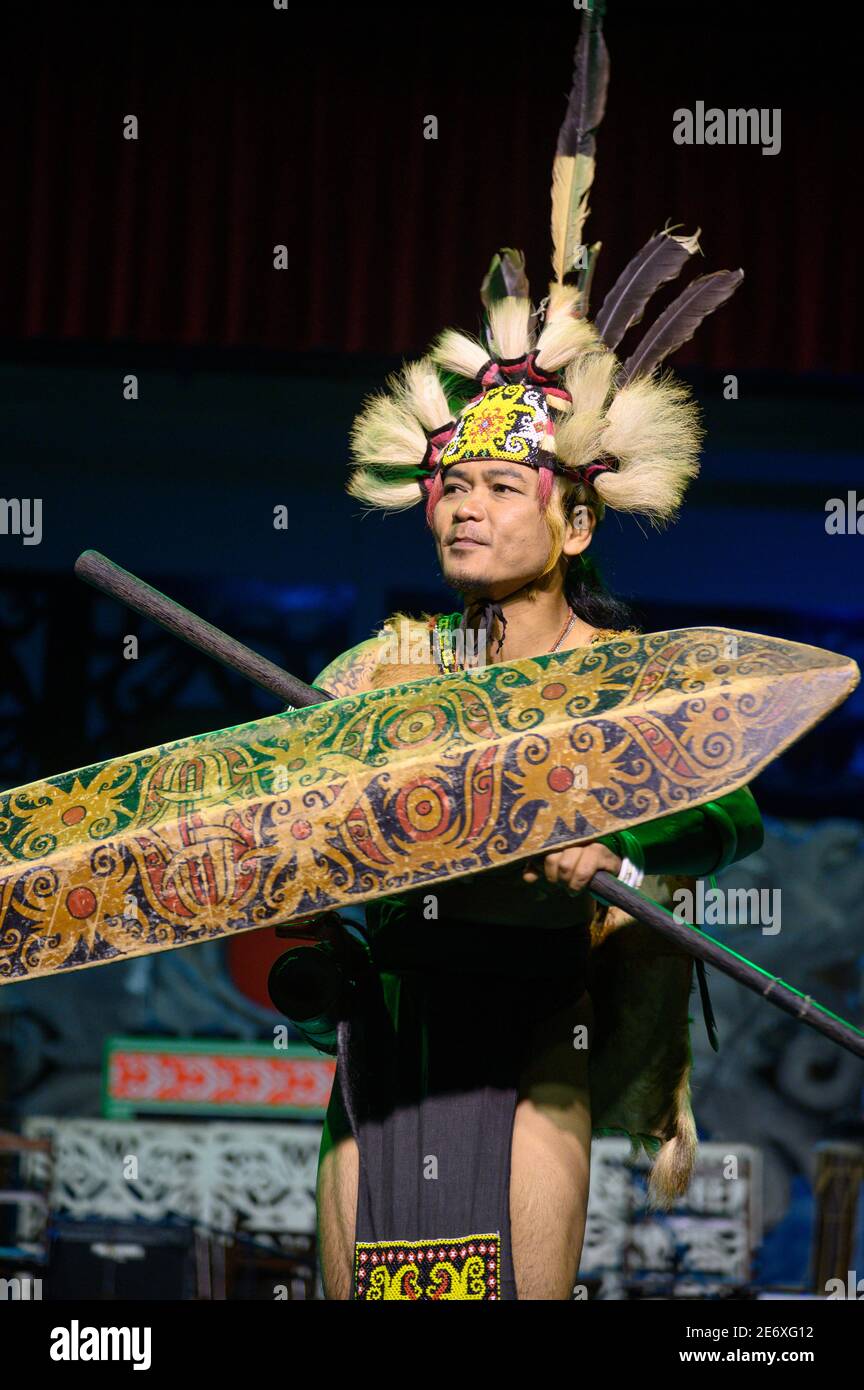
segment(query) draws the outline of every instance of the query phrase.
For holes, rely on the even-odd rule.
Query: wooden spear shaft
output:
[[[598,898],[622,909],[675,942],[692,955],[720,970],[800,1021],[806,1023],[859,1057],[864,1058],[864,1031],[847,1022],[792,986],[706,934],[694,925],[679,921],[666,909],[637,890],[626,886],[606,870],[597,870],[587,888]]]
[[[75,574],[94,587],[115,598],[229,668],[239,672],[258,685],[298,708],[332,699],[331,693],[306,684],[159,592],[97,551],[83,551],[75,565]],[[864,1033],[793,987],[687,923],[678,922],[666,909],[641,893],[625,885],[607,871],[599,869],[589,882],[588,890],[603,901],[620,908],[682,947],[685,951],[722,971],[765,999],[859,1057],[864,1058]]]
[[[306,684],[149,585],[95,550],[87,550],[80,555],[74,566],[75,574],[89,584],[123,603],[223,665],[240,673],[257,685],[296,707],[312,705],[333,697],[328,693]]]

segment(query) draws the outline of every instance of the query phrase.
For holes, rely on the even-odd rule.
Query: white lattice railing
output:
[[[27,1137],[51,1137],[54,1147],[51,1199],[53,1208],[76,1218],[159,1220],[177,1216],[216,1231],[311,1234],[315,1228],[315,1191],[321,1127],[317,1124],[218,1122],[166,1123],[32,1117],[24,1122]],[[632,1168],[625,1162],[631,1149],[626,1139],[602,1138],[593,1140],[589,1208],[580,1274],[603,1275],[605,1296],[612,1297],[627,1267],[672,1272],[678,1262],[677,1292],[705,1292],[726,1282],[744,1283],[750,1278],[751,1253],[761,1239],[761,1154],[750,1147],[700,1143],[697,1167],[687,1198],[668,1214],[649,1214],[644,1209],[644,1176],[649,1162],[643,1155]],[[36,1154],[28,1156],[28,1172],[44,1181],[46,1158]]]
[[[54,1147],[51,1198],[53,1208],[80,1220],[90,1217],[121,1220],[145,1219],[153,1222],[175,1215],[216,1231],[233,1231],[238,1225],[249,1232],[312,1233],[315,1227],[315,1190],[321,1126],[302,1123],[179,1123],[56,1119],[52,1117],[30,1117],[23,1125],[27,1137],[51,1137]],[[46,1158],[38,1154],[28,1156],[28,1171],[37,1179],[44,1179]]]

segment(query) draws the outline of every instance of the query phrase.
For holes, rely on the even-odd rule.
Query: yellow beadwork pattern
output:
[[[364,1301],[392,1300],[405,1301],[472,1300],[497,1300],[500,1296],[500,1234],[496,1232],[433,1240],[405,1241],[357,1242],[355,1246],[354,1299]]]
[[[459,461],[484,459],[525,463],[532,459],[546,436],[548,412],[542,391],[519,382],[488,390],[479,400],[464,411],[452,438],[441,454],[442,470]]]

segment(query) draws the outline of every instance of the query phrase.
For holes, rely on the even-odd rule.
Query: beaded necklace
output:
[[[455,648],[454,635],[461,625],[463,614],[457,613],[439,615],[434,625],[432,637],[434,658],[440,670],[444,672],[452,672],[460,669]],[[553,646],[548,649],[549,653],[556,652],[575,622],[577,615],[568,603],[569,618]]]

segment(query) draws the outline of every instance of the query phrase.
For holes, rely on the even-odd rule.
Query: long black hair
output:
[[[634,616],[628,604],[615,596],[608,590],[597,566],[585,550],[572,559],[567,570],[564,586],[565,597],[580,618],[591,626],[599,628],[622,629],[635,626]]]

